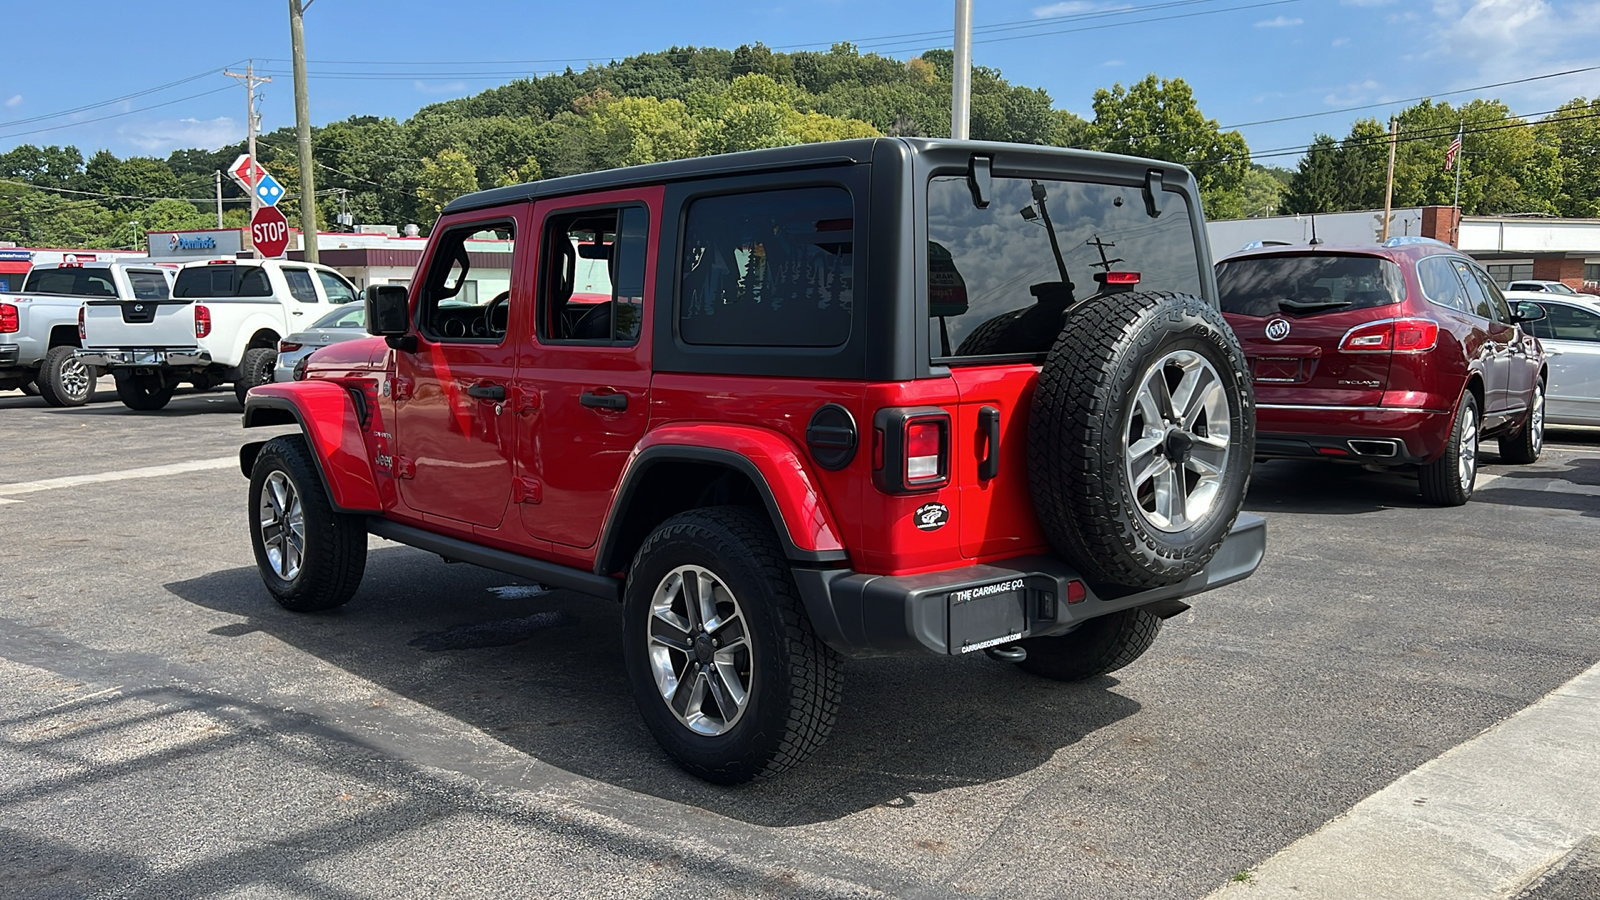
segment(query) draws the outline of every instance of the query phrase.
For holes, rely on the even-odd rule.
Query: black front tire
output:
[[[1428,503],[1443,506],[1462,506],[1470,500],[1474,490],[1476,480],[1479,444],[1477,436],[1481,425],[1478,402],[1474,394],[1470,391],[1463,393],[1447,441],[1447,446],[1439,458],[1419,468],[1419,487],[1422,498]]]
[[[137,375],[130,372],[116,371],[114,376],[118,397],[127,408],[137,411],[156,411],[164,408],[170,400],[177,386],[177,381],[169,380],[161,374],[145,375]]]
[[[251,541],[260,574],[268,590],[284,608],[298,612],[325,611],[345,604],[359,588],[364,572],[368,542],[363,517],[336,512],[330,502],[303,436],[288,435],[269,440],[259,451],[251,471],[249,499]],[[286,485],[291,502],[282,502],[277,524],[267,522],[275,516],[273,498],[267,495],[269,485],[280,489]],[[291,565],[281,565],[268,553],[272,551],[293,553]],[[299,523],[294,526],[296,507]]]
[[[771,524],[765,517],[743,507],[714,507],[677,514],[658,527],[641,546],[630,567],[624,598],[624,656],[638,706],[647,726],[666,752],[685,770],[710,782],[732,785],[775,774],[800,763],[824,742],[835,721],[842,687],[842,661],[814,632]],[[701,664],[716,669],[723,657],[697,665],[692,652],[669,651],[653,635],[676,631],[662,631],[655,607],[657,597],[671,594],[671,577],[687,568],[710,573],[728,589],[718,613],[738,613],[748,655],[728,662],[743,669],[746,701],[738,711],[711,707],[713,727],[724,727],[718,734],[694,730],[672,707],[658,674],[688,685]],[[720,695],[707,686],[703,693],[716,697],[732,693],[724,686]],[[710,629],[708,640],[722,633]]]
[[[93,368],[86,366],[75,357],[75,348],[68,346],[58,346],[50,349],[45,356],[36,379],[39,395],[52,407],[77,407],[85,405],[93,395],[96,373]]]
[[[1161,628],[1162,619],[1143,609],[1135,608],[1091,619],[1066,635],[1024,639],[1018,643],[1027,651],[1026,659],[1016,664],[1024,671],[1057,681],[1079,681],[1121,669],[1138,659],[1153,643]]]
[[[1505,463],[1526,465],[1536,462],[1541,455],[1544,441],[1545,411],[1545,384],[1541,381],[1536,383],[1524,423],[1517,432],[1499,439],[1498,446],[1501,459]]]
[[[250,388],[273,382],[273,372],[277,355],[275,350],[268,348],[252,348],[245,351],[241,364],[241,379],[234,384],[236,397],[242,405]]]

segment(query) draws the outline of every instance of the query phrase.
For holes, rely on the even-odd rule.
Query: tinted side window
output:
[[[321,283],[329,302],[335,304],[343,304],[356,301],[358,298],[354,289],[351,285],[335,274],[321,270],[315,270],[315,275]]]
[[[1451,258],[1450,263],[1464,285],[1468,304],[1468,311],[1485,319],[1493,319],[1493,312],[1489,298],[1487,294],[1471,272],[1470,266],[1463,261]]]
[[[544,251],[541,255],[539,335],[542,341],[617,344],[632,344],[638,341],[642,319],[649,212],[640,206],[556,214],[546,221]]]
[[[281,270],[293,298],[302,303],[315,303],[319,302],[315,287],[310,274],[306,269],[295,269],[285,268]]]
[[[1459,278],[1448,257],[1434,256],[1421,260],[1418,265],[1418,276],[1425,295],[1430,302],[1464,312],[1473,312],[1472,308]]]
[[[1548,313],[1545,319],[1529,323],[1539,338],[1600,343],[1600,315],[1555,303],[1542,304]]]
[[[502,221],[491,224],[475,224],[451,228],[434,241],[434,251],[419,292],[419,328],[426,337],[437,341],[470,341],[497,342],[503,338],[508,318],[511,283],[511,262],[514,256],[513,222]]]
[[[135,299],[168,299],[169,295],[168,283],[163,273],[147,271],[131,270],[127,273]]]
[[[849,337],[853,302],[854,269],[853,238],[854,212],[850,193],[839,187],[813,187],[709,197],[692,201],[687,212],[679,274],[678,322],[681,338],[689,344],[794,347],[831,347],[843,344]]]
[[[1469,265],[1468,269],[1485,293],[1489,300],[1494,319],[1499,322],[1511,323],[1511,310],[1499,288],[1487,274],[1476,266]]]

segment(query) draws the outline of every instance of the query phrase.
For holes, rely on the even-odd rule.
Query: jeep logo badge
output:
[[[937,502],[930,502],[918,508],[915,513],[915,524],[919,530],[927,532],[935,531],[943,527],[948,521],[948,509],[944,504]]]
[[[1291,327],[1290,322],[1284,318],[1278,317],[1267,322],[1265,328],[1265,336],[1271,341],[1281,341],[1289,335]]]

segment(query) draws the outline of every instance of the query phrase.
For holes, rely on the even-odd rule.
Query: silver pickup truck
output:
[[[36,391],[52,406],[79,406],[90,400],[99,371],[74,357],[81,344],[84,302],[99,299],[136,303],[169,299],[176,270],[141,260],[35,266],[28,274],[19,294],[0,294],[0,390],[20,389],[31,393]]]

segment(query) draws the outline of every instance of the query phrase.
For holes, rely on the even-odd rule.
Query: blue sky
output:
[[[1227,126],[1431,95],[1459,103],[1475,96],[1500,97],[1519,113],[1544,112],[1575,96],[1600,96],[1600,71],[1442,97],[1445,92],[1600,64],[1600,0],[1067,0],[1063,2],[974,0],[975,63],[999,68],[1012,83],[1047,89],[1056,105],[1089,117],[1094,89],[1155,74],[1189,81],[1205,114]],[[689,44],[730,48],[759,40],[776,49],[824,49],[840,40],[902,59],[949,42],[954,0],[813,0],[752,4],[683,0],[667,3],[541,3],[492,0],[455,4],[409,0],[315,0],[306,17],[313,120],[318,124],[362,113],[406,118],[427,103],[476,93],[517,76]],[[0,60],[0,151],[22,143],[75,144],[84,150],[164,156],[176,147],[215,147],[244,136],[244,91],[234,80],[204,72],[253,58],[276,79],[264,88],[263,125],[266,130],[294,123],[285,2],[133,4],[95,0],[68,13],[47,4],[13,5],[4,16],[8,40]],[[1304,146],[1316,130],[1343,135],[1356,117],[1385,114],[1398,106],[1241,128],[1254,153]],[[1292,166],[1293,155],[1262,160]]]

